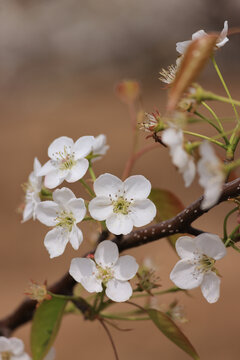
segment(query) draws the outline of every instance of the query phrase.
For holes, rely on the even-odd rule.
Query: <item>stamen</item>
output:
[[[76,219],[74,217],[72,212],[68,212],[64,210],[57,216],[56,221],[58,221],[57,225],[56,226],[62,227],[66,229],[70,232],[71,232],[72,228],[76,221]]]
[[[113,200],[112,202],[113,206],[113,212],[116,213],[120,213],[124,215],[126,215],[130,212],[129,207],[131,203],[132,202],[127,201],[127,199],[122,196],[120,196],[117,200]]]

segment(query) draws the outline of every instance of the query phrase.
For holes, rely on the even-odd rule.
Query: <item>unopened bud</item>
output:
[[[116,89],[117,96],[125,103],[129,104],[134,102],[139,98],[141,90],[140,89],[140,83],[134,80],[124,80],[117,84]]]

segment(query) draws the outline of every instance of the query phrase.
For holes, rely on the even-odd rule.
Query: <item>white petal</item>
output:
[[[67,203],[67,208],[72,212],[74,217],[76,221],[76,223],[79,223],[81,221],[82,221],[86,214],[86,209],[85,204],[83,199],[79,198],[75,198],[71,200]]]
[[[79,159],[74,166],[70,169],[68,174],[65,179],[66,179],[66,181],[71,183],[74,182],[75,182],[82,178],[86,173],[88,169],[89,165],[89,161],[86,159]]]
[[[219,236],[218,236],[214,234],[207,233],[203,233],[203,234],[198,235],[195,240],[196,240],[196,245],[199,250],[204,254],[216,260],[218,260],[222,258],[226,255],[226,248]]]
[[[106,289],[106,295],[112,300],[116,302],[123,302],[128,300],[132,295],[132,288],[129,282],[127,281],[120,281],[115,279],[111,279],[113,280],[108,281]]]
[[[33,202],[30,201],[26,203],[23,213],[23,218],[22,222],[25,222],[28,221],[31,217],[32,219],[34,206]]]
[[[11,350],[14,355],[21,355],[24,351],[24,345],[23,341],[17,338],[14,337],[9,339],[10,345]]]
[[[90,201],[88,209],[92,217],[97,220],[100,221],[106,220],[113,212],[113,206],[111,201],[109,198],[109,197],[98,196],[96,197]]]
[[[221,282],[220,278],[212,271],[204,275],[203,281],[201,285],[201,290],[203,295],[209,303],[214,303],[219,299],[220,293],[220,282]]]
[[[116,263],[119,257],[119,253],[117,245],[111,241],[107,240],[106,240],[102,242],[97,246],[94,257],[97,264],[105,268],[106,267],[113,267]]]
[[[194,254],[193,253],[196,249],[196,239],[188,236],[182,236],[177,239],[175,247],[178,254],[182,259],[186,258],[189,259],[194,258]]]
[[[69,240],[71,244],[74,249],[74,250],[78,250],[78,249],[81,244],[83,240],[83,235],[81,230],[75,225],[72,228],[72,230],[69,235]]]
[[[114,234],[116,235],[120,235],[121,234],[125,235],[131,232],[133,228],[133,223],[132,219],[129,215],[125,215],[118,213],[113,213],[111,216],[106,219],[106,225],[109,231]]]
[[[102,134],[101,134],[94,138],[93,150],[93,154],[96,155],[104,155],[107,151],[109,148],[108,144],[107,146],[106,143],[106,135]],[[94,161],[100,158],[100,157],[96,158],[93,158],[92,161]]]
[[[140,175],[129,176],[124,182],[123,185],[124,192],[125,190],[124,197],[128,199],[128,200],[133,199],[145,199],[149,196],[151,189],[151,185],[150,181],[145,178],[144,176]]]
[[[204,30],[200,30],[196,32],[192,35],[192,40],[195,40],[207,35],[207,34]]]
[[[219,37],[218,37],[216,46],[219,48],[225,45],[229,40],[227,37],[228,31],[228,21],[224,21],[224,27]]]
[[[36,176],[39,170],[40,172],[41,167],[41,163],[39,161],[37,157],[34,158],[34,163],[33,167],[34,171],[34,173]]]
[[[192,264],[190,260],[185,260],[185,259],[177,262],[177,263],[170,274],[170,279],[174,282],[177,287],[184,289],[192,289],[198,287],[201,283],[203,279],[203,273],[202,273],[198,271],[197,272],[196,265]]]
[[[131,211],[129,214],[133,222],[133,225],[137,227],[142,226],[148,224],[153,220],[156,215],[156,207],[153,202],[148,199],[144,199],[146,200],[140,200],[134,201],[134,203],[130,206],[129,210]]]
[[[100,196],[109,197],[110,194],[114,199],[114,196],[120,193],[121,193],[122,196],[122,181],[117,177],[111,174],[107,173],[104,174],[99,176],[94,183],[94,189],[96,196]]]
[[[92,136],[82,136],[84,137],[80,137],[75,143],[73,147],[73,150],[75,159],[78,159],[83,158],[89,154],[92,150],[92,149],[94,142],[94,137]]]
[[[205,188],[203,201],[202,201],[201,205],[201,209],[206,210],[204,209],[208,209],[217,203],[220,197],[222,192],[223,183],[221,180],[218,184],[218,182],[211,184],[206,188]]]
[[[114,271],[114,276],[117,280],[126,281],[131,279],[135,276],[137,272],[139,267],[134,257],[127,255],[123,256],[121,256],[118,260],[113,269]]]
[[[170,154],[172,157],[172,161],[175,166],[181,171],[179,172],[183,172],[188,163],[189,159],[189,156],[183,148],[179,145],[178,145],[174,147],[174,148],[170,150]]]
[[[26,353],[23,353],[23,354],[15,356],[13,355],[11,358],[11,360],[31,360],[30,356]]]
[[[57,162],[53,161],[54,160],[50,160],[46,162],[43,166],[39,168],[36,174],[38,176],[43,176],[53,171],[56,171],[57,167]]]
[[[195,164],[193,160],[189,155],[188,157],[188,162],[186,166],[183,171],[183,177],[184,179],[185,187],[189,187],[193,181],[196,173],[196,168]]]
[[[57,213],[59,210],[59,206],[53,201],[45,201],[40,203],[39,203],[36,208],[36,216],[38,220],[47,226],[55,226],[57,221],[56,222]]]
[[[0,337],[0,352],[9,351],[10,349],[10,342],[8,338],[1,336]]]
[[[68,137],[63,136],[54,140],[50,145],[48,149],[48,155],[51,159],[56,160],[60,158],[61,157],[60,154],[64,154],[66,152],[67,154],[71,154],[72,152],[72,148],[74,143],[72,139]]]
[[[94,274],[97,272],[96,266],[93,260],[84,258],[74,258],[71,262],[69,273],[77,282],[81,283],[84,288],[89,292],[101,292],[102,290],[101,280],[97,279]]]
[[[183,55],[188,47],[192,41],[190,40],[187,41],[179,42],[176,43],[176,51],[182,55]]]
[[[178,145],[182,145],[183,139],[183,135],[182,131],[176,131],[178,130],[171,128],[167,128],[169,129],[164,130],[162,134],[162,139],[163,143],[171,148],[171,147],[175,147]]]
[[[75,195],[74,194],[69,188],[63,187],[63,188],[55,190],[52,195],[53,199],[57,204],[65,206],[64,205],[72,199],[76,199]]]
[[[43,360],[54,360],[56,356],[56,352],[54,348],[52,347],[48,353],[44,358]]]
[[[68,232],[65,230],[59,227],[58,227],[49,231],[46,235],[44,240],[44,244],[48,252],[49,252],[50,258],[53,258],[62,255],[69,240],[68,237]]]
[[[46,187],[50,189],[54,188],[60,185],[65,179],[68,173],[68,171],[60,171],[57,169],[55,169],[55,170],[47,174],[46,175],[44,181],[45,188]]]

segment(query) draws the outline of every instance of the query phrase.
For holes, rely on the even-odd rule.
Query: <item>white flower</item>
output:
[[[97,156],[95,157],[93,157],[91,161],[93,161],[92,162],[96,160],[101,159],[102,155],[105,155],[108,149],[109,149],[109,145],[106,145],[106,135],[102,134],[100,134],[94,138],[93,149],[93,155]]]
[[[201,285],[201,290],[203,295],[209,303],[213,303],[218,300],[220,292],[220,278],[217,274],[217,270],[215,268],[215,262],[225,256],[226,252],[226,248],[220,238],[216,235],[208,233],[204,233],[194,238],[184,236],[177,239],[176,246],[176,250],[181,259],[181,260],[177,262],[170,275],[170,279],[180,288],[185,289],[193,289]]]
[[[27,184],[24,184],[25,196],[25,207],[23,213],[23,218],[22,222],[24,222],[32,218],[35,220],[36,215],[35,212],[37,204],[41,201],[39,194],[41,192],[42,184],[42,177],[37,175],[38,171],[41,169],[41,165],[38,159],[36,157],[34,160],[34,165],[33,172],[29,175],[28,182]]]
[[[97,196],[89,202],[89,212],[94,219],[101,221],[106,220],[106,225],[110,232],[117,235],[122,234],[127,234],[131,232],[134,226],[138,227],[146,225],[152,221],[156,214],[156,206],[147,198],[151,190],[151,184],[144,176],[138,175],[132,176],[128,178],[123,182],[116,176],[107,173],[98,177],[94,184],[94,190]]]
[[[42,167],[38,173],[39,176],[44,176],[45,174],[45,179],[44,183],[46,187],[51,189],[58,186],[60,184],[65,180],[70,183],[74,182],[82,178],[85,174],[89,166],[89,162],[85,158],[92,150],[94,142],[94,136],[85,136],[81,137],[74,143],[72,139],[68,137],[63,136],[56,139],[52,142],[48,149],[48,155],[51,159]]]
[[[1,336],[0,339],[0,359],[3,360],[30,360],[30,358],[28,354],[24,352],[24,345],[23,341],[19,339],[14,337],[10,338],[8,338]]]
[[[214,205],[218,201],[221,194],[226,175],[225,176],[223,164],[219,158],[215,155],[214,151],[211,146],[206,140],[199,147],[201,158],[198,163],[199,183],[204,189],[204,198],[201,204],[201,209],[206,209]]]
[[[38,204],[36,211],[37,219],[45,225],[55,227],[47,233],[44,240],[44,244],[50,254],[50,258],[57,257],[63,253],[68,242],[70,242],[73,248],[77,251],[83,239],[82,231],[75,225],[82,221],[86,213],[86,210],[84,200],[80,198],[76,198],[73,192],[67,188],[62,188],[54,191],[52,195],[54,201],[45,201]]]
[[[89,292],[103,292],[103,284],[106,288],[106,295],[112,300],[118,302],[128,301],[132,294],[132,287],[128,281],[134,277],[138,269],[138,265],[135,260],[134,257],[127,255],[119,257],[119,253],[117,245],[109,240],[105,240],[98,245],[94,257],[95,261],[89,258],[76,258],[72,260],[69,272],[72,277],[78,282]]]
[[[177,167],[179,171],[183,176],[186,187],[189,187],[194,179],[196,171],[195,163],[192,157],[184,150],[183,145],[183,133],[181,129],[169,128],[164,130],[162,135],[162,139],[163,143],[167,145],[170,149],[170,155],[172,159],[173,164]]]
[[[191,43],[193,41],[204,36],[208,34],[203,30],[199,30],[192,35],[192,40],[180,42],[176,43],[176,49],[181,55],[185,53],[186,50]],[[228,21],[225,21],[224,23],[224,27],[222,31],[217,40],[216,44],[216,48],[219,48],[225,45],[229,40],[227,37],[228,29]]]
[[[167,69],[162,68],[162,69],[159,74],[162,76],[159,79],[159,80],[168,85],[172,84],[174,81],[176,77],[177,72],[179,68],[183,57],[181,56],[179,57],[178,57],[176,61],[176,65],[171,65],[167,67]]]

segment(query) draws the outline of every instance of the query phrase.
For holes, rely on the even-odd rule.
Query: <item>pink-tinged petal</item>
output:
[[[54,360],[56,356],[56,352],[54,348],[52,347],[49,351],[47,355],[45,356],[43,360]]]
[[[11,352],[15,355],[17,356],[21,355],[24,351],[24,345],[23,341],[17,338],[13,337],[9,339]]]
[[[62,228],[58,227],[49,231],[46,235],[44,240],[44,244],[50,256],[50,258],[53,258],[59,256],[63,254],[67,244],[69,240],[69,236],[68,238],[69,233],[65,230]]]
[[[49,173],[56,171],[57,167],[57,163],[55,161],[51,160],[48,161],[41,167],[37,170],[36,175],[39,176],[44,176],[48,174]]]
[[[104,174],[99,176],[94,183],[94,189],[96,196],[110,197],[109,196],[109,195],[114,199],[116,194],[117,195],[122,195],[122,190],[123,184],[121,180],[117,177],[111,174],[107,173]]]
[[[56,160],[60,159],[62,154],[65,158],[64,154],[71,154],[72,152],[73,145],[74,143],[72,139],[68,137],[63,136],[54,140],[50,145],[48,149],[48,155],[51,159]]]
[[[69,273],[77,282],[81,283],[84,288],[89,292],[101,292],[102,290],[101,280],[97,279],[95,275],[97,273],[97,269],[95,264],[93,260],[84,258],[74,258],[71,262]]]
[[[171,273],[170,274],[170,279],[174,282],[177,287],[184,289],[193,289],[197,287],[202,283],[203,277],[203,273],[199,272],[196,267],[190,260],[187,260],[183,259],[185,260],[180,260],[174,267]]]
[[[220,293],[220,284],[221,280],[220,279],[215,273],[211,271],[211,272],[205,274],[201,285],[201,289],[202,293],[206,300],[210,303],[214,303],[219,299]]]
[[[74,157],[75,159],[79,159],[83,158],[89,154],[92,150],[94,142],[94,137],[92,136],[83,136],[78,139],[73,146]]]
[[[150,223],[154,218],[156,215],[156,207],[153,202],[148,199],[144,199],[146,200],[140,200],[134,201],[134,203],[129,208],[131,212],[129,214],[133,222],[133,225],[137,227],[143,226]]]
[[[74,194],[69,188],[64,187],[60,189],[57,189],[53,192],[52,197],[53,195],[53,199],[57,204],[65,206],[67,202],[68,203],[71,199],[76,199],[75,195]]]
[[[111,216],[106,219],[106,225],[109,231],[114,234],[116,235],[120,235],[121,234],[125,235],[131,232],[133,228],[133,223],[132,218],[128,215],[124,215],[120,213],[113,213]]]
[[[8,338],[1,336],[0,337],[0,353],[5,351],[9,351],[10,349],[10,340]]]
[[[181,259],[193,259],[194,257],[194,253],[196,250],[196,239],[188,236],[182,236],[177,239],[175,247],[176,247],[176,250]]]
[[[33,214],[34,206],[33,202],[27,202],[24,209],[23,214],[23,218],[22,223],[28,221],[31,217],[32,219]]]
[[[82,221],[86,214],[86,209],[85,204],[83,199],[79,198],[75,198],[71,200],[67,203],[67,208],[72,212],[74,217],[76,221],[76,223],[79,223],[81,221]]]
[[[56,222],[57,213],[59,210],[59,205],[52,201],[45,201],[39,203],[36,208],[36,216],[39,221],[47,226],[54,226],[56,225],[57,221]]]
[[[109,197],[98,196],[96,197],[90,201],[88,209],[92,218],[97,219],[95,220],[101,221],[106,220],[113,212],[113,206],[111,201],[109,198]]]
[[[123,256],[121,256],[118,260],[113,269],[114,271],[114,276],[117,280],[126,281],[132,279],[136,274],[138,270],[139,266],[136,261],[134,257],[127,255]]]
[[[127,281],[120,281],[115,279],[111,279],[113,280],[108,281],[106,289],[106,294],[108,298],[116,302],[123,302],[128,300],[132,295],[132,288],[129,282]]]
[[[75,182],[82,178],[86,173],[88,169],[89,165],[89,161],[86,159],[79,159],[73,167],[69,170],[68,174],[65,179],[66,179],[66,181],[70,183]]]
[[[190,44],[191,42],[191,40],[187,40],[189,41],[177,42],[176,45],[176,51],[182,55],[183,55]]]
[[[133,199],[145,199],[149,196],[151,189],[151,185],[150,181],[145,178],[144,176],[140,175],[133,175],[135,176],[131,176],[125,180],[123,184],[124,194],[124,198],[127,198],[128,200]]]
[[[72,227],[72,230],[69,235],[69,240],[71,244],[74,249],[74,250],[78,250],[78,249],[81,244],[83,240],[83,235],[81,230],[76,226],[76,225]]]
[[[49,188],[50,189],[54,188],[60,185],[65,179],[68,173],[68,171],[60,171],[57,169],[55,169],[55,170],[49,173],[45,176],[44,183],[45,187]]]
[[[207,233],[203,233],[203,234],[198,235],[195,240],[196,240],[196,245],[199,250],[204,254],[216,260],[218,260],[222,258],[226,255],[226,248],[219,236],[214,234]]]
[[[117,245],[111,241],[107,240],[105,240],[98,245],[94,256],[96,263],[102,267],[106,268],[107,267],[113,267],[116,263],[119,257],[119,253]]]

